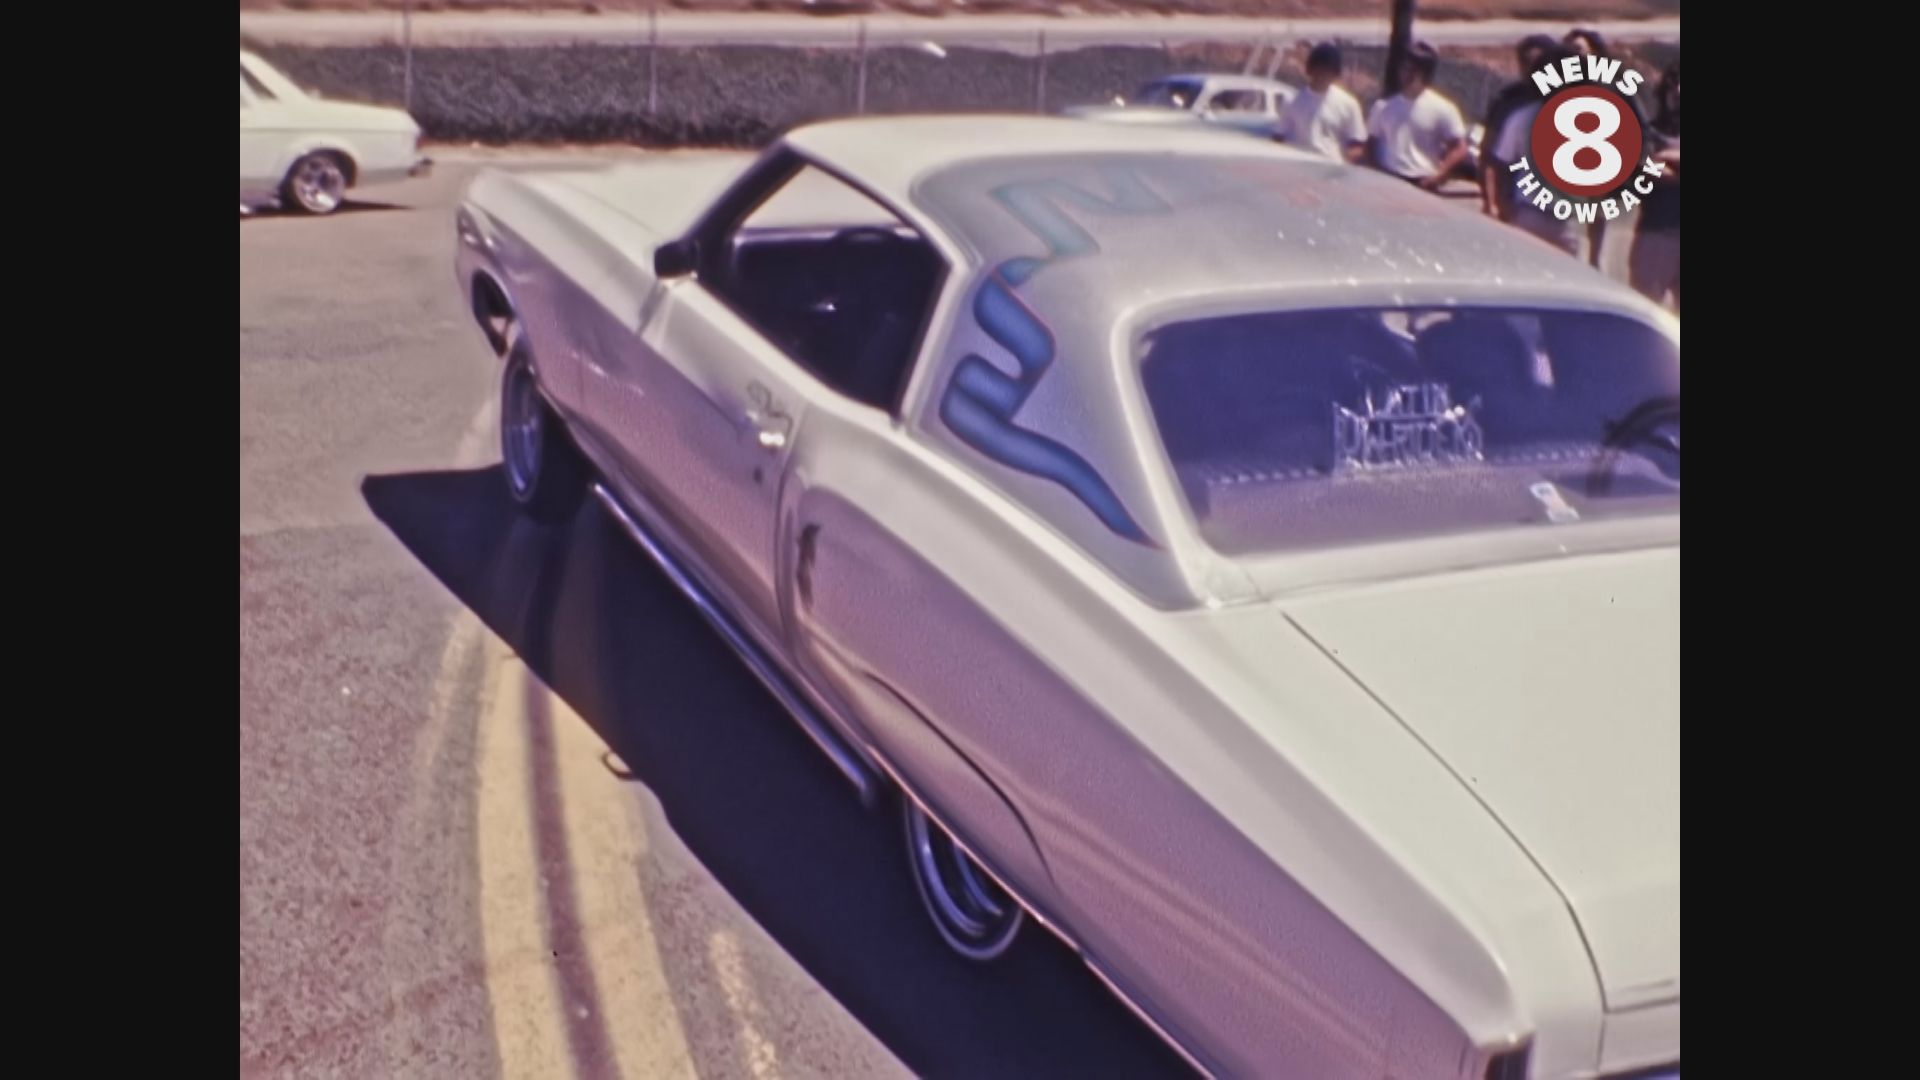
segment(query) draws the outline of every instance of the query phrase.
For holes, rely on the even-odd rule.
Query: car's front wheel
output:
[[[524,340],[508,354],[502,381],[500,422],[503,468],[509,493],[521,510],[539,522],[551,523],[571,519],[590,481],[589,469],[561,423],[539,391]]]
[[[331,214],[343,204],[348,184],[346,165],[339,155],[331,152],[319,151],[302,156],[289,171],[282,185],[282,202],[286,207],[317,215]]]
[[[903,798],[909,861],[923,903],[943,939],[955,951],[972,960],[987,961],[1002,955],[1012,944],[1024,920],[1024,910],[960,846],[911,799]]]

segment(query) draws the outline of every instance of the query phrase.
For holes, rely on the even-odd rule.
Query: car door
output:
[[[278,104],[250,85],[246,71],[242,68],[240,92],[240,186],[242,195],[271,191],[280,179],[275,173],[285,136],[274,116]]]
[[[720,580],[710,583],[726,592],[735,614],[751,620],[757,630],[770,635],[777,631],[772,555],[775,512],[790,445],[804,416],[804,399],[794,384],[803,375],[745,320],[696,279],[682,278],[665,283],[652,319],[638,339],[635,362],[651,370],[620,370],[593,387],[629,400],[593,403],[597,416],[612,413],[611,433],[621,456],[650,481],[650,487],[702,563]],[[623,416],[645,416],[647,427],[620,423]],[[654,401],[644,410],[632,397],[650,393]]]
[[[838,332],[866,298],[849,296],[836,309],[828,260],[854,235],[877,248],[889,246],[884,235],[906,228],[879,203],[810,164],[777,158],[753,171],[692,236],[690,250],[698,250],[696,272],[663,278],[649,298],[637,332],[595,350],[601,361],[585,381],[589,423],[633,482],[671,524],[733,608],[771,639],[781,632],[774,551],[779,492],[793,442],[816,396],[849,392],[843,381],[859,381],[850,361],[867,340]]]

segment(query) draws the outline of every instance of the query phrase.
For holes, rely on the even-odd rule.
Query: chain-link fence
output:
[[[834,20],[836,41],[798,45],[664,43],[655,32],[639,31],[635,43],[592,42],[481,47],[413,44],[400,26],[391,44],[254,46],[299,82],[324,94],[405,106],[432,140],[495,143],[619,142],[653,146],[756,146],[796,124],[842,115],[968,111],[1055,112],[1070,106],[1110,102],[1155,77],[1180,72],[1245,72],[1303,85],[1306,42],[1276,34],[1237,39],[1092,46],[1049,42],[1046,29],[992,36],[952,20],[929,21],[925,37],[903,42],[896,32],[882,42],[869,37],[864,19]],[[1481,116],[1493,94],[1516,74],[1510,45],[1446,49],[1435,84],[1473,120]],[[1347,46],[1347,85],[1368,105],[1380,94],[1386,47],[1369,44]],[[1661,59],[1655,50],[1632,58],[1652,70]]]

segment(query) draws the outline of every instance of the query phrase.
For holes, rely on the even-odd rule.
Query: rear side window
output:
[[[1199,95],[1201,84],[1188,80],[1164,80],[1144,84],[1129,101],[1134,105],[1168,107],[1185,110],[1191,108]]]
[[[1215,95],[1210,102],[1210,108],[1216,111],[1227,112],[1262,112],[1265,108],[1265,95],[1257,90],[1224,90]]]

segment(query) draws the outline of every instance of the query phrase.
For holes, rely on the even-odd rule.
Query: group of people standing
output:
[[[1603,239],[1610,230],[1632,229],[1629,271],[1632,286],[1657,301],[1679,307],[1679,183],[1680,75],[1678,59],[1668,65],[1653,88],[1650,110],[1639,95],[1628,98],[1642,126],[1646,155],[1665,168],[1637,209],[1612,222],[1561,220],[1516,195],[1507,167],[1525,157],[1542,100],[1529,73],[1573,55],[1609,56],[1605,41],[1596,31],[1577,29],[1558,40],[1543,34],[1522,39],[1516,51],[1521,76],[1493,98],[1485,118],[1477,171],[1483,211],[1539,237],[1598,267]],[[1460,172],[1470,153],[1466,120],[1458,106],[1432,85],[1439,57],[1425,42],[1413,45],[1401,66],[1399,93],[1376,101],[1369,112],[1340,82],[1344,62],[1338,46],[1323,43],[1311,49],[1306,66],[1308,85],[1282,110],[1275,138],[1340,160],[1372,166],[1432,192]]]

